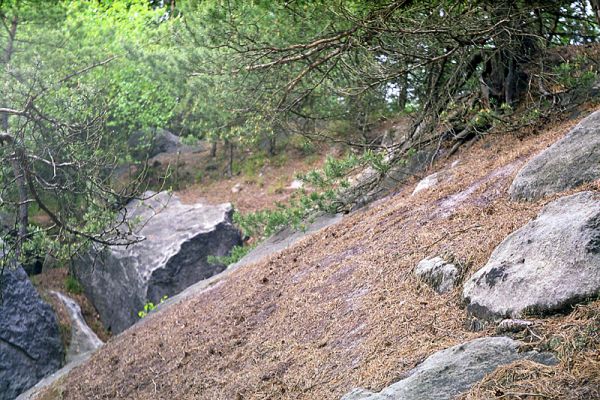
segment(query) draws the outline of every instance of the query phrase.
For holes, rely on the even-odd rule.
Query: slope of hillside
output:
[[[338,399],[356,386],[378,391],[392,383],[432,353],[474,338],[493,335],[496,326],[475,324],[466,313],[461,298],[461,286],[442,296],[415,278],[412,270],[422,258],[444,254],[463,267],[463,278],[483,267],[494,248],[509,234],[535,216],[542,206],[560,196],[552,196],[533,203],[510,202],[506,192],[517,171],[532,156],[565,134],[578,121],[570,121],[556,125],[540,135],[519,139],[509,135],[489,136],[464,153],[435,165],[449,172],[449,178],[434,188],[411,197],[416,181],[411,182],[394,195],[347,216],[341,223],[324,229],[272,258],[240,269],[224,281],[197,296],[155,314],[110,341],[84,365],[76,369],[44,393],[41,398],[84,399],[134,398],[139,399]],[[534,385],[549,398],[576,398],[600,383],[599,341],[600,301],[596,300],[566,315],[533,320],[537,327],[518,336],[533,348],[558,350],[559,366],[541,368],[525,361],[498,370],[464,396],[470,399],[525,398]],[[576,189],[600,191],[599,182]],[[589,341],[576,342],[579,332],[588,332]]]

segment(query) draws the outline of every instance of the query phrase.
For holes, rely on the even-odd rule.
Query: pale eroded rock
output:
[[[493,252],[487,264],[472,276],[465,284],[463,294],[468,304],[468,309],[475,315],[482,318],[497,319],[508,317],[517,318],[525,312],[542,313],[562,310],[577,302],[598,296],[600,288],[600,195],[592,192],[583,192],[574,195],[561,198],[545,206],[536,218],[507,237]]]
[[[240,234],[231,221],[233,210],[229,203],[215,206],[202,204],[183,204],[175,197],[163,192],[150,199],[142,202],[136,200],[127,206],[127,217],[137,222],[137,234],[146,237],[144,241],[132,245],[102,249],[93,249],[86,255],[76,261],[75,272],[107,328],[119,333],[139,320],[138,313],[147,301],[157,304],[164,295],[170,297],[199,281],[210,277],[225,269],[224,265],[215,265],[208,262],[207,256],[225,256],[233,246],[241,244]]]
[[[493,371],[499,366],[508,364],[521,359],[527,359],[546,364],[553,364],[557,361],[551,354],[534,352],[518,352],[520,342],[504,337],[487,337],[474,340],[434,353],[409,373],[407,377],[385,388],[380,393],[375,393],[362,389],[356,389],[344,396],[341,400],[449,400],[466,391],[473,385],[481,380],[487,374]]]
[[[459,276],[459,269],[454,264],[446,262],[442,257],[435,257],[433,258],[427,258],[419,262],[415,269],[415,275],[432,287],[437,293],[445,293],[451,290],[455,285]]]
[[[513,200],[533,200],[551,194],[574,188],[584,183],[593,181],[600,178],[600,111],[596,111],[583,120],[562,139],[530,160],[519,172],[515,178],[509,190],[509,194]]]

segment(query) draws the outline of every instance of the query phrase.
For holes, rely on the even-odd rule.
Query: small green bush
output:
[[[253,237],[260,241],[265,239],[285,227],[303,230],[307,218],[319,212],[332,213],[339,212],[344,206],[339,197],[350,186],[347,176],[362,167],[369,166],[379,173],[383,175],[389,171],[391,165],[386,158],[384,153],[367,150],[360,156],[351,154],[341,159],[336,159],[332,157],[328,157],[322,169],[313,170],[297,177],[316,190],[309,192],[303,189],[295,193],[287,204],[277,203],[274,208],[243,214],[238,213],[234,214],[234,221],[247,236]],[[416,152],[411,148],[406,155],[407,159]]]
[[[237,262],[256,246],[245,246],[235,246],[230,250],[229,255],[223,256],[217,256],[209,255],[207,258],[207,262],[212,265],[224,265],[228,266]]]
[[[139,318],[143,318],[145,317],[151,312],[157,308],[157,307],[158,306],[151,302],[147,302],[144,306],[143,310],[138,311],[138,316]],[[166,295],[160,299],[160,304],[164,303],[167,300],[168,296]]]
[[[72,275],[68,275],[65,279],[65,287],[67,291],[68,292],[77,295],[82,293],[83,289],[79,281],[73,276]]]

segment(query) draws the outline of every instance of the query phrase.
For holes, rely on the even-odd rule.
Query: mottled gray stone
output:
[[[459,276],[459,270],[454,264],[446,262],[442,257],[435,257],[433,258],[427,258],[420,261],[415,269],[416,276],[429,285],[438,293],[445,293],[453,289]]]
[[[485,375],[492,372],[499,366],[508,364],[521,359],[526,359],[545,364],[554,364],[558,361],[551,354],[532,351],[528,352],[518,352],[520,342],[505,337],[488,337],[477,339],[437,352],[432,355],[414,369],[409,372],[407,377],[385,388],[379,394],[356,388],[341,399],[343,400],[448,400],[466,391],[476,383],[483,379]]]
[[[180,137],[162,128],[153,128],[145,132],[143,131],[137,131],[132,134],[128,141],[128,145],[134,157],[141,160],[148,158],[152,158],[160,154],[166,153],[168,154],[180,152],[183,153],[201,151],[203,146],[199,145],[193,146],[189,146],[182,143]]]
[[[415,188],[412,193],[413,196],[422,191],[432,188],[438,184],[442,180],[444,176],[444,172],[438,172],[428,176],[424,178],[419,182]]]
[[[84,256],[76,260],[75,271],[87,294],[98,311],[104,325],[114,333],[119,333],[139,320],[138,311],[142,310],[147,300],[157,304],[163,296],[173,296],[193,284],[225,270],[225,265],[212,264],[207,261],[207,256],[222,256],[227,254],[233,246],[241,244],[240,234],[231,221],[233,210],[230,204],[213,205],[195,204],[182,204],[177,197],[162,192],[148,200],[131,202],[126,208],[127,218],[131,221],[136,221],[136,233],[144,237],[143,241],[126,247],[94,248]]]
[[[71,298],[59,292],[51,291],[64,305],[69,316],[71,328],[71,339],[66,352],[66,363],[69,363],[81,357],[81,355],[95,350],[103,345],[103,343],[87,324],[82,314],[80,306]]]
[[[516,333],[527,329],[533,326],[535,324],[531,321],[519,319],[503,319],[498,325],[496,329],[496,333]]]
[[[501,319],[506,317],[517,318],[525,312],[542,314],[566,309],[571,305],[583,300],[598,296],[600,288],[600,194],[589,192],[582,192],[577,194],[561,198],[549,204],[542,209],[536,218],[510,235],[495,249],[486,265],[477,272],[465,283],[463,295],[468,304],[468,310],[480,318]]]
[[[574,188],[584,183],[593,181],[600,178],[600,111],[596,111],[583,120],[563,138],[536,156],[527,163],[516,176],[509,190],[509,194],[513,200],[533,200],[551,194]]]
[[[29,280],[24,270],[19,267],[15,269],[5,268],[2,277],[2,297],[0,301],[0,400],[11,400],[21,393],[34,385],[45,376],[55,371],[60,367],[63,360],[63,347],[55,314],[49,305],[43,301]]]

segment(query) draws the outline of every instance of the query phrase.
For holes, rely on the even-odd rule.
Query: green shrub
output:
[[[151,302],[147,302],[144,306],[143,310],[138,311],[138,316],[139,318],[143,318],[145,317],[151,312],[157,308],[157,307],[158,306]],[[160,299],[160,304],[164,303],[167,300],[168,296],[166,295]]]
[[[207,262],[212,265],[224,265],[228,266],[237,262],[256,246],[245,246],[235,246],[230,250],[229,255],[223,256],[217,256],[209,255],[207,258]]]
[[[68,292],[77,295],[82,293],[83,289],[79,281],[73,276],[72,275],[68,275],[65,279],[65,287],[67,291]]]
[[[341,159],[327,158],[323,167],[297,177],[315,189],[310,192],[304,189],[294,193],[290,201],[286,204],[277,203],[274,208],[243,214],[236,212],[234,216],[234,221],[247,236],[253,237],[260,241],[265,239],[286,227],[303,230],[308,218],[320,212],[333,213],[340,212],[345,205],[341,200],[342,194],[350,185],[347,176],[363,167],[369,166],[382,175],[386,174],[391,167],[384,153],[367,150],[360,156],[351,154]],[[410,157],[416,152],[411,148],[405,156]]]

